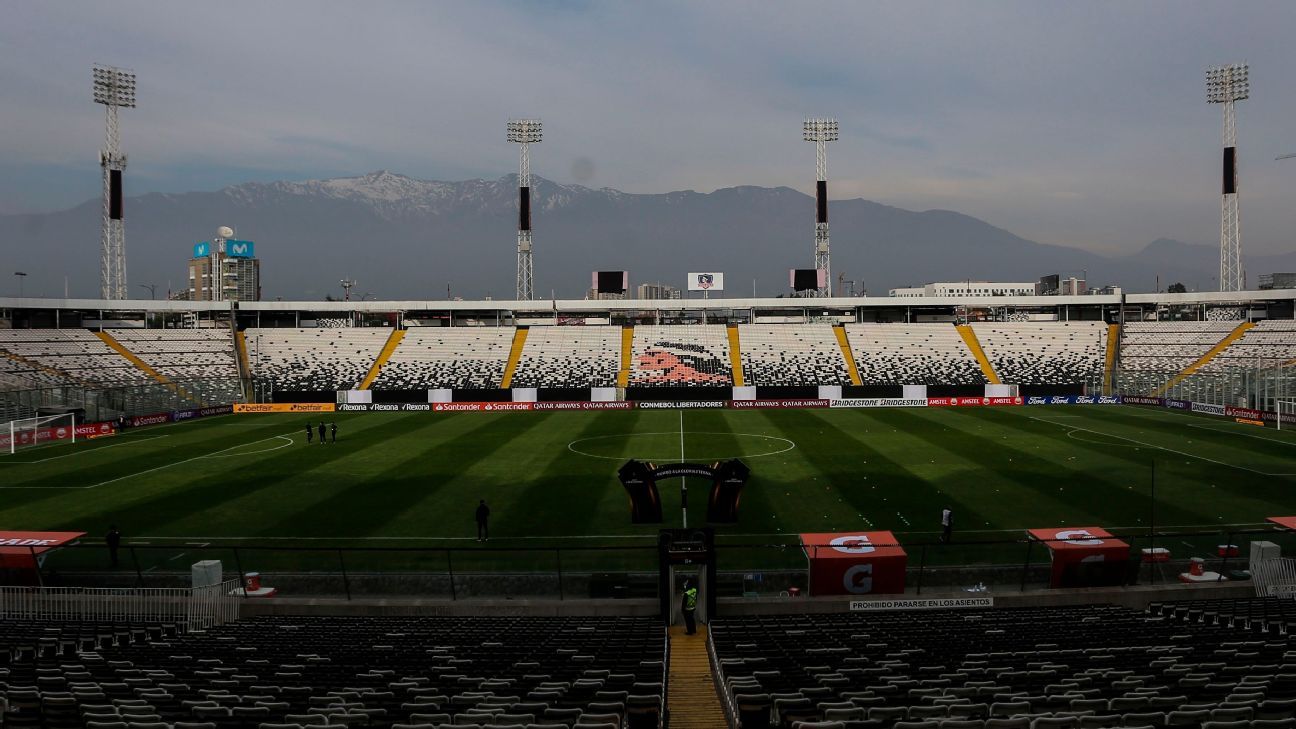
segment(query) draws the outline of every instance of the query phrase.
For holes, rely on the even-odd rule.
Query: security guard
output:
[[[692,584],[691,580],[686,580],[684,584],[684,590],[682,600],[682,610],[686,628],[686,635],[694,635],[696,631],[695,613],[697,605],[698,591],[696,587]]]

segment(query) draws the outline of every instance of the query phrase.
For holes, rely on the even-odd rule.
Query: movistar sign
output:
[[[193,245],[193,258],[200,258],[210,256],[210,243],[205,241],[204,242],[200,242]]]
[[[254,242],[250,241],[234,240],[227,240],[225,243],[225,254],[227,257],[240,258],[250,258],[254,257]]]

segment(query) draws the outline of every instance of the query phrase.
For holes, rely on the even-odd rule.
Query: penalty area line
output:
[[[275,435],[225,448],[206,454],[162,465],[142,471],[118,477],[90,485],[78,486],[0,486],[0,489],[58,489],[87,490],[129,479],[136,478],[147,474],[221,454],[250,445],[278,438],[288,438],[297,431],[293,431],[287,434]]]
[[[151,440],[169,437],[170,433],[139,438],[128,441],[118,442],[93,448],[89,448],[57,456],[53,456],[41,459],[28,461],[22,461],[0,460],[0,465],[10,464],[17,465],[27,464],[27,465],[47,462],[79,455],[83,455],[121,446],[129,445],[133,445]]]
[[[1096,435],[1123,440],[1149,448],[1167,452],[1198,460],[1204,461],[1231,468],[1261,475],[1282,477],[1296,475],[1296,473],[1277,473],[1262,471],[1186,452],[1181,451],[1110,433],[1106,433],[1065,423],[1060,423],[1050,420],[1033,416],[1026,416],[1031,419],[1061,427],[1092,433]]]

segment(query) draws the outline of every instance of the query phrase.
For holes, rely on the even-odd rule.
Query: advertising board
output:
[[[233,407],[233,413],[320,413],[336,411],[336,403],[235,403]]]

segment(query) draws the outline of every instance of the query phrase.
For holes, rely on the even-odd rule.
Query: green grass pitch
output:
[[[954,509],[958,543],[1021,537],[1023,528],[1096,524],[1130,535],[1146,528],[1152,516],[1152,481],[1154,468],[1156,528],[1216,531],[1296,511],[1296,435],[1203,416],[1121,406],[736,411],[732,410],[456,413],[338,413],[339,442],[306,444],[304,415],[237,415],[149,428],[83,443],[43,447],[0,457],[0,529],[83,530],[97,536],[116,522],[130,542],[339,546],[474,546],[473,510],[481,497],[492,507],[490,547],[650,545],[659,525],[633,525],[615,469],[629,457],[665,462],[742,457],[754,471],[741,501],[741,523],[717,527],[722,538],[732,543],[788,543],[797,533],[892,529],[904,543],[935,540],[942,506]],[[661,483],[666,527],[681,526],[679,481]],[[705,483],[693,483],[689,524],[698,525],[705,515]]]

